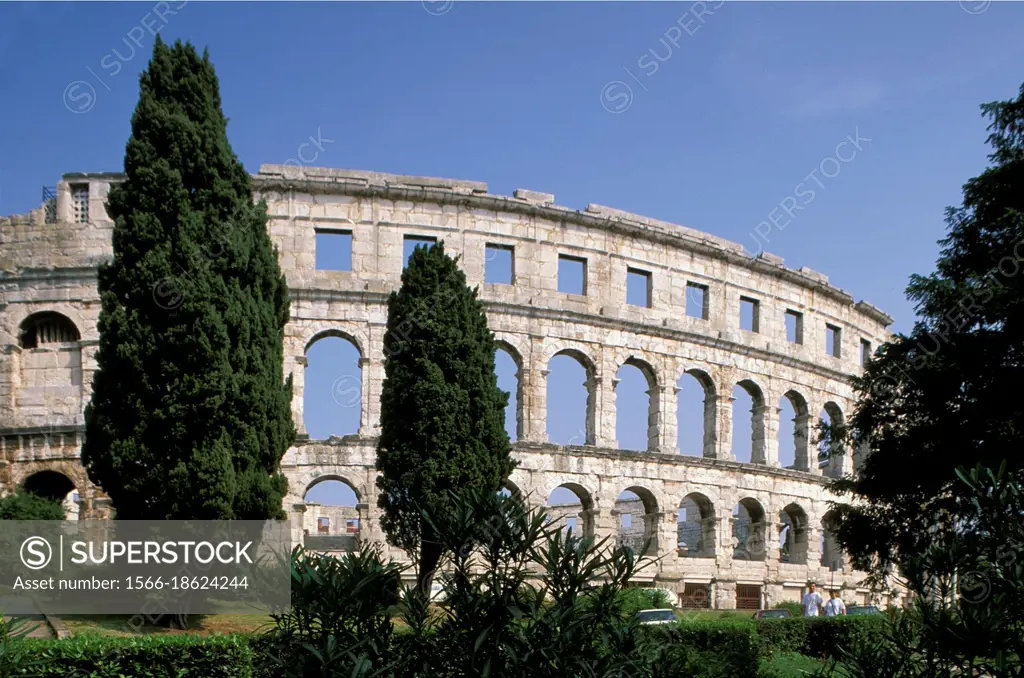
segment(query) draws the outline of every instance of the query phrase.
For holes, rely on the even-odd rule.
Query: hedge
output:
[[[185,675],[200,678],[253,678],[254,655],[247,638],[237,636],[202,636],[182,635],[109,637],[95,636],[76,636],[60,641],[29,639],[23,640],[31,665],[17,670],[13,675],[45,678],[118,678],[122,676],[134,678],[180,678]]]
[[[659,655],[655,663],[654,676],[686,676],[696,678],[736,678],[757,675],[761,654],[761,645],[755,626],[745,621],[697,620],[680,622],[676,625],[650,626],[651,640],[658,643]]]
[[[886,619],[883,615],[871,616],[807,617],[757,620],[756,626],[757,632],[766,652],[797,652],[806,656],[822,658],[838,656],[840,647],[848,648],[862,639],[869,642],[877,642],[884,630]]]

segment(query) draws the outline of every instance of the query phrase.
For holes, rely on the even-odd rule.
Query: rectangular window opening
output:
[[[826,352],[830,355],[837,358],[841,358],[841,329],[834,325],[826,324]]]
[[[803,314],[799,312],[788,309],[785,313],[785,325],[787,341],[797,344],[803,344]]]
[[[89,188],[88,184],[72,184],[70,188],[72,196],[72,216],[75,223],[89,223]]]
[[[686,314],[687,316],[704,320],[709,320],[709,290],[708,286],[692,282],[688,282],[686,286]]]
[[[509,245],[487,244],[485,248],[485,283],[514,284],[514,247]]]
[[[315,230],[315,270],[352,271],[352,242],[353,236],[351,231],[329,230]]]
[[[558,292],[580,295],[586,295],[587,285],[587,259],[566,255],[559,255],[558,264]]]
[[[627,304],[647,308],[651,308],[652,286],[652,276],[650,272],[632,268],[627,268],[627,282],[626,296]]]
[[[624,513],[620,515],[620,526],[624,529],[628,529],[632,527],[632,514],[628,513]]]
[[[431,247],[438,242],[436,237],[427,236],[405,235],[403,243],[403,268],[407,267],[409,259],[414,251],[417,247]]]
[[[861,367],[866,367],[872,356],[872,344],[869,340],[861,339],[860,346],[861,346],[860,359],[860,363]]]
[[[752,332],[759,332],[759,301],[755,299],[747,297],[740,297],[740,329]]]

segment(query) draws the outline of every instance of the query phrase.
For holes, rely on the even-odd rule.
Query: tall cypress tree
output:
[[[283,379],[283,328],[288,318],[288,290],[266,227],[266,205],[253,203],[251,180],[229,146],[217,79],[207,53],[200,57],[191,44],[168,46],[157,36],[152,59],[140,81],[140,94],[125,155],[125,182],[111,188],[107,209],[114,220],[113,260],[99,269],[100,339],[82,457],[91,479],[110,495],[120,519],[260,519],[283,516],[282,502],[287,486],[279,461],[296,436],[290,410],[291,381]]]
[[[419,586],[428,588],[443,551],[438,540],[421,517],[424,510],[436,521],[450,509],[450,492],[463,490],[500,491],[514,467],[503,419],[509,395],[498,388],[495,370],[495,341],[475,289],[469,289],[464,274],[440,243],[430,248],[417,247],[402,275],[401,289],[390,294],[385,341],[385,376],[381,398],[381,431],[377,452],[379,505],[383,510],[382,525],[391,543],[419,556]]]

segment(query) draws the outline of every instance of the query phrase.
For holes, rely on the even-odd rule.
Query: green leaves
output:
[[[151,62],[140,80],[140,94],[125,155],[126,181],[112,188],[107,210],[114,219],[113,260],[99,269],[100,339],[82,456],[91,479],[108,492],[121,519],[260,519],[281,517],[286,483],[279,470],[280,460],[296,437],[291,418],[291,382],[283,378],[283,327],[289,316],[287,287],[266,228],[265,204],[253,205],[250,179],[228,143],[216,75],[208,57],[179,42],[171,48],[157,38]]]

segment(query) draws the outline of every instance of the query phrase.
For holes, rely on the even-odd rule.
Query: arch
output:
[[[679,505],[677,512],[677,552],[679,556],[695,558],[711,558],[715,557],[716,527],[716,519],[714,505],[708,497],[700,493],[693,492],[684,496]]]
[[[509,401],[506,407],[505,416],[505,427],[511,441],[515,442],[523,438],[524,432],[523,391],[522,378],[522,371],[523,365],[521,355],[510,343],[498,339],[495,343],[495,370],[499,388],[509,393]]]
[[[798,391],[790,389],[780,398],[779,445],[779,458],[781,467],[805,471],[810,471],[808,450],[810,437],[810,426],[809,407],[806,399]]]
[[[765,465],[765,424],[766,410],[763,390],[750,378],[738,381],[733,389],[733,421],[732,452],[734,460]],[[737,416],[737,412],[746,407],[749,401],[749,428],[742,417]]]
[[[840,477],[846,470],[845,457],[845,451],[841,444],[837,441],[826,438],[826,431],[830,428],[842,428],[845,422],[842,410],[835,402],[829,401],[824,404],[819,415],[817,443],[817,456],[819,467],[823,468],[825,475],[832,477]]]
[[[75,483],[66,474],[50,469],[45,469],[31,474],[25,478],[22,484],[23,489],[38,496],[61,504],[65,511],[65,520],[77,520],[80,515],[80,501]]]
[[[790,503],[779,512],[778,537],[780,562],[795,564],[806,564],[808,547],[808,518],[804,509],[795,503]]]
[[[686,370],[682,373],[676,383],[677,423],[677,446],[681,454],[691,456],[715,457],[716,395],[714,381],[707,372],[695,368]]]
[[[343,329],[335,327],[329,327],[327,328],[316,328],[312,336],[307,339],[303,348],[303,355],[308,355],[310,349],[315,344],[325,339],[332,338],[336,338],[341,339],[353,345],[361,357],[366,354],[359,339],[353,334]]]
[[[318,332],[306,345],[305,353],[306,361],[303,391],[303,417],[306,430],[312,439],[324,440],[334,436],[358,434],[364,426],[365,412],[363,405],[363,354],[355,338],[343,331],[333,328]]]
[[[27,316],[19,325],[19,346],[24,349],[33,349],[48,345],[55,345],[73,343],[81,340],[80,331],[73,321],[64,314],[54,311],[40,311]]]
[[[592,494],[582,486],[573,482],[564,482],[553,488],[546,500],[546,510],[549,523],[564,529],[577,537],[590,538],[594,537],[594,525],[593,516],[594,502]]]
[[[660,393],[654,368],[647,362],[634,357],[628,357],[617,370],[613,387],[615,391],[616,437],[620,449],[657,451],[660,444],[659,417],[660,407]],[[640,420],[646,424],[642,428],[636,425]]]
[[[651,555],[657,553],[658,503],[653,493],[648,489],[638,486],[630,486],[619,493],[614,504],[613,515],[617,517],[617,545],[630,550],[637,555]]]
[[[362,494],[356,485],[343,476],[335,474],[328,474],[315,478],[306,485],[303,494],[303,500],[307,502],[311,492],[317,487],[324,488],[326,484],[336,483],[340,483],[350,490],[355,500],[348,504],[324,504],[327,505],[350,505],[354,506],[362,502]]]
[[[764,509],[757,500],[747,497],[740,500],[733,510],[732,521],[733,560],[763,561],[765,557],[767,540],[765,534],[767,526]]]
[[[361,522],[361,504],[359,492],[353,484],[343,477],[336,475],[325,475],[316,478],[307,486],[303,496],[305,507],[302,517],[302,524],[305,533],[320,536],[358,538]],[[350,542],[345,548],[355,546]]]
[[[549,441],[563,445],[593,445],[596,441],[596,367],[587,355],[577,349],[567,348],[555,353],[549,361],[545,373],[547,384],[547,433]],[[556,371],[571,373],[564,376],[556,375]],[[579,385],[569,385],[570,379]]]

